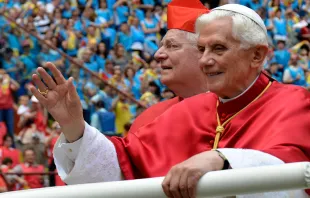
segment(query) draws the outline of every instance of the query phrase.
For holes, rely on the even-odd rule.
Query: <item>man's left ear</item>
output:
[[[260,67],[263,63],[267,55],[268,51],[268,47],[264,45],[260,45],[256,46],[253,50],[254,55],[253,53],[252,63],[251,65],[253,68],[257,68]]]

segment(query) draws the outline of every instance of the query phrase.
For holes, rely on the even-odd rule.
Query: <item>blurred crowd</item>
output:
[[[171,0],[27,0],[0,0],[0,140],[0,153],[1,171],[10,174],[0,179],[0,191],[34,188],[57,185],[63,185],[58,176],[50,175],[23,175],[22,173],[32,172],[55,171],[55,167],[52,156],[52,149],[61,132],[60,127],[32,95],[28,88],[32,83],[31,77],[39,66],[44,67],[47,62],[53,62],[66,77],[72,76],[83,107],[83,112],[85,120],[104,134],[111,135],[125,136],[132,122],[144,109],[79,67],[61,55],[61,51],[72,57],[76,62],[97,74],[112,85],[148,107],[157,103],[175,97],[174,93],[160,82],[160,69],[153,55],[160,46],[160,41],[167,31],[167,13],[166,6]],[[207,7],[212,8],[220,4],[231,3],[237,3],[245,5],[255,10],[263,19],[267,28],[270,49],[264,68],[269,74],[279,82],[298,85],[309,89],[310,81],[310,64],[309,60],[310,42],[310,0],[226,0],[218,1],[204,0],[203,4]],[[22,30],[19,26],[24,27],[27,31]],[[8,17],[17,23],[12,23]],[[45,40],[42,43],[38,38]]]

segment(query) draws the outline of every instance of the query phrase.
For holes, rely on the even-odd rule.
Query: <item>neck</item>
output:
[[[171,87],[170,89],[178,96],[182,98],[188,98],[193,96],[196,95],[207,92],[207,86],[196,86],[198,85],[192,86],[187,86],[181,85],[180,87],[174,88]]]
[[[248,78],[248,79],[244,85],[237,88],[237,90],[233,93],[225,95],[219,96],[219,98],[221,102],[225,102],[233,100],[237,98],[243,94],[255,83],[258,78],[260,73],[256,74],[251,76],[253,77]]]

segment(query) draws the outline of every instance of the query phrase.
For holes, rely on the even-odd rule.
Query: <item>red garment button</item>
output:
[[[213,145],[214,144],[214,140],[212,140],[210,141],[208,142]]]

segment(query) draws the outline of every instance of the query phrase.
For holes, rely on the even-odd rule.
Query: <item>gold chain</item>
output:
[[[222,133],[224,132],[225,128],[224,128],[226,124],[230,121],[246,108],[251,104],[262,96],[268,89],[271,86],[272,82],[269,82],[265,89],[252,101],[242,109],[228,119],[222,124],[221,123],[219,117],[218,112],[216,113],[217,115],[217,123],[218,125],[216,129],[216,134],[214,143],[213,148],[213,149],[217,149],[218,147],[219,141]],[[219,104],[219,101],[217,101],[217,108]]]

